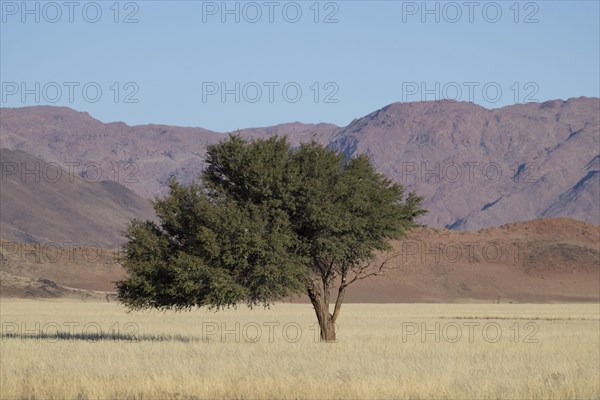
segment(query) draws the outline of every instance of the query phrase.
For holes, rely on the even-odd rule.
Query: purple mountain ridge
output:
[[[519,104],[491,110],[468,102],[442,101],[391,104],[341,127],[330,124],[307,124],[296,122],[268,127],[239,130],[239,134],[247,138],[264,138],[275,134],[286,135],[293,144],[314,139],[348,155],[367,154],[377,169],[426,198],[424,205],[430,212],[419,221],[432,227],[464,230],[477,229],[544,217],[569,217],[600,225],[600,99],[582,97],[538,103]],[[113,180],[148,200],[166,192],[166,182],[172,177],[188,183],[203,169],[205,146],[226,138],[225,134],[204,129],[157,125],[130,126],[122,122],[104,123],[93,118],[89,114],[62,107],[38,106],[0,110],[0,146],[12,150],[21,150],[49,163],[55,163],[88,181]]]

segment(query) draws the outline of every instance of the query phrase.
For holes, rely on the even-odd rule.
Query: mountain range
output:
[[[519,104],[496,109],[487,109],[472,103],[449,101],[394,103],[358,119],[343,127],[325,123],[307,124],[296,122],[267,127],[243,129],[237,132],[244,138],[264,138],[275,134],[287,135],[293,145],[313,139],[348,155],[368,154],[377,169],[425,198],[424,206],[430,211],[419,221],[433,228],[469,230],[546,217],[569,217],[599,225],[600,221],[600,98],[583,98]],[[152,213],[142,199],[152,199],[165,193],[168,180],[173,177],[183,182],[190,182],[203,170],[205,146],[226,138],[227,134],[204,129],[157,125],[130,126],[122,122],[104,123],[85,113],[62,107],[37,106],[0,109],[0,134],[3,169],[2,184],[3,188],[2,239],[28,241],[56,236],[61,230],[59,226],[34,229],[34,225],[19,207],[31,203],[30,217],[37,222],[44,204],[53,215],[62,207],[83,210],[103,208],[124,217],[143,217]],[[115,223],[111,218],[102,218],[108,211],[103,214],[55,218],[62,223],[83,225],[91,223],[89,232],[96,232],[96,240],[114,241],[115,237],[97,225]],[[77,183],[58,187],[48,176],[60,168],[67,177],[77,176]],[[37,173],[46,184],[28,186],[21,175],[31,169],[31,163],[39,165]],[[79,193],[59,201],[56,195],[70,190]],[[62,238],[67,239],[69,230],[62,229]],[[70,234],[80,237],[81,230],[75,229]]]

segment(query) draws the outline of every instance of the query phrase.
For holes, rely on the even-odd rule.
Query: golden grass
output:
[[[315,316],[309,304],[276,304],[271,310],[242,308],[215,313],[202,310],[182,313],[141,312],[126,313],[121,305],[96,302],[12,300],[1,299],[0,310],[3,336],[0,345],[0,399],[64,399],[127,398],[133,399],[196,398],[423,398],[508,399],[541,398],[600,398],[600,312],[598,304],[469,304],[346,304],[339,320],[338,343],[325,344],[315,341]],[[422,338],[420,332],[408,335],[409,330],[423,327],[433,331]],[[231,331],[222,338],[223,328]],[[460,327],[463,336],[456,336]],[[57,336],[57,326],[63,333]]]

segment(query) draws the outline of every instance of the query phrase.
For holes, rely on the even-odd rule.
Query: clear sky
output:
[[[514,103],[583,96],[599,96],[600,9],[598,1],[459,1],[453,2],[391,1],[258,1],[254,2],[170,1],[26,2],[1,0],[1,107],[18,107],[43,104],[68,106],[88,113],[105,122],[123,121],[129,124],[156,123],[202,127],[222,132],[287,122],[330,122],[342,126],[392,102],[429,100],[448,98],[475,102],[490,109]]]

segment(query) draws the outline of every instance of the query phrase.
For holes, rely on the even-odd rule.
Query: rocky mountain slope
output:
[[[119,183],[108,180],[97,182],[87,181],[68,169],[60,169],[58,164],[51,164],[22,151],[0,149],[1,166],[0,215],[0,237],[5,240],[20,242],[53,243],[55,247],[64,247],[67,242],[74,246],[86,246],[111,247],[124,241],[121,232],[131,218],[152,219],[154,214],[150,202]]]
[[[600,98],[574,98],[566,101],[561,100],[516,105],[490,110],[471,103],[447,101],[395,103],[356,120],[342,128],[329,124],[290,123],[271,127],[246,129],[239,132],[247,138],[265,137],[275,134],[287,134],[293,144],[313,138],[350,155],[367,153],[378,169],[426,197],[425,207],[431,211],[420,221],[432,227],[458,229],[475,229],[542,217],[565,216],[600,224]],[[0,110],[0,138],[3,146],[13,150],[23,150],[37,157],[69,167],[88,181],[110,180],[122,184],[148,199],[164,193],[167,180],[173,176],[184,182],[190,181],[202,170],[205,146],[227,136],[200,128],[187,128],[157,125],[129,126],[123,123],[103,123],[84,113],[65,108],[42,106]]]
[[[446,101],[413,103],[395,103],[355,121],[338,132],[331,141],[331,146],[341,149],[349,155],[368,153],[378,168],[427,198],[426,207],[433,211],[422,220],[430,226],[458,229],[474,229],[542,217],[566,216],[600,224],[600,99],[577,98],[566,101],[557,100],[538,104],[532,103],[489,110],[471,103]]]

